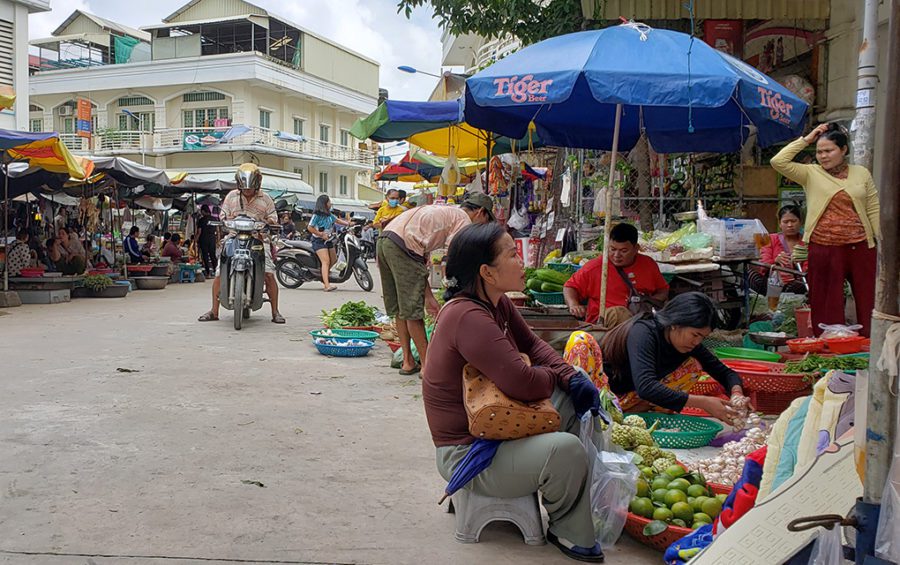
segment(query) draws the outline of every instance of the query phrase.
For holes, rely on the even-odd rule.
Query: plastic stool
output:
[[[195,282],[195,270],[191,269],[180,268],[179,282],[182,283],[188,282],[192,283]]]
[[[462,543],[477,543],[484,527],[489,523],[495,521],[507,521],[516,525],[523,535],[525,543],[529,545],[541,545],[546,544],[538,496],[536,492],[527,496],[516,498],[499,498],[483,496],[466,489],[459,489],[451,498],[456,518],[455,539]]]

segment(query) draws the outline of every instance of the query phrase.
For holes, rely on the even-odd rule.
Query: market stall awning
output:
[[[400,164],[393,164],[382,171],[374,175],[374,180],[379,181],[419,182],[427,179],[420,174],[417,170]]]
[[[170,173],[171,183],[182,191],[213,192],[226,192],[236,188],[233,169],[228,171],[210,172]],[[263,169],[263,188],[272,198],[279,198],[289,194],[306,195],[311,195],[315,193],[313,187],[301,179],[277,175],[271,171]]]
[[[5,130],[0,130],[0,151],[6,152],[12,160],[28,162],[32,166],[39,167],[47,171],[57,173],[64,173],[75,179],[83,179],[91,174],[94,165],[90,160],[74,157],[60,140],[57,132],[40,132],[36,133]]]
[[[164,170],[151,167],[120,157],[97,157],[93,159],[95,171],[103,172],[116,180],[121,186],[134,187],[150,183],[165,186],[169,185],[171,181]]]

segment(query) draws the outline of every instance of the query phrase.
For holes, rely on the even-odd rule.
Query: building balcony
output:
[[[219,128],[157,128],[153,133],[136,131],[109,131],[98,134],[90,139],[79,137],[74,134],[60,134],[61,141],[73,152],[84,155],[118,155],[143,153],[154,156],[185,152],[211,152],[252,151],[276,155],[287,158],[336,163],[369,169],[374,167],[376,155],[374,151],[286,134],[266,128],[237,126],[233,129]]]

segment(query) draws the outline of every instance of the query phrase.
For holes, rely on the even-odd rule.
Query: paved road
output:
[[[452,563],[572,563],[551,546],[527,547],[513,528],[497,524],[486,529],[479,544],[465,545],[453,541],[453,518],[435,504],[442,490],[423,413],[419,382],[390,370],[388,349],[381,344],[368,358],[340,360],[317,355],[306,332],[317,327],[319,311],[353,299],[380,305],[379,292],[363,293],[351,282],[326,295],[318,284],[281,292],[287,325],[277,326],[258,311],[240,333],[232,330],[228,311],[219,323],[198,324],[195,320],[208,306],[210,284],[173,285],[162,291],[138,291],[123,299],[81,299],[65,305],[25,306],[0,313],[0,562],[37,564],[182,563]],[[660,556],[625,538],[607,553],[607,563],[660,563]]]

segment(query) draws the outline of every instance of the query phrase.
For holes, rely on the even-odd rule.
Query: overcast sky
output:
[[[397,66],[406,65],[439,75],[441,58],[440,30],[427,8],[417,9],[410,20],[398,13],[395,0],[255,0],[251,2],[298,25],[339,43],[380,63],[380,86],[389,89],[390,98],[404,100],[426,100],[438,80],[421,74],[409,74],[397,70]],[[31,39],[47,37],[77,8],[119,23],[137,28],[156,24],[185,4],[188,0],[51,0],[51,12],[30,16],[29,27]]]

